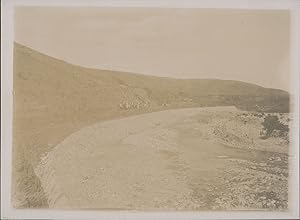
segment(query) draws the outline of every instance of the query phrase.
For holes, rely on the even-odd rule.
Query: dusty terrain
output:
[[[12,190],[12,200],[15,208],[49,207],[48,198],[40,180],[35,173],[35,169],[40,163],[42,157],[53,149],[70,135],[91,124],[152,112],[171,109],[212,106],[226,106],[233,105],[241,109],[267,111],[289,112],[289,94],[281,90],[264,88],[256,85],[237,81],[208,79],[204,80],[184,80],[156,77],[130,73],[105,70],[96,70],[73,65],[51,57],[15,43],[14,52],[14,62],[13,153]],[[217,115],[213,113],[206,113],[212,116],[212,120],[207,123],[207,115],[199,116],[199,119],[192,119],[200,122],[195,124],[190,124],[191,128],[184,128],[184,124],[179,124],[171,132],[180,133],[187,129],[199,136],[196,129],[201,123],[201,137],[236,148],[265,150],[269,150],[280,153],[286,153],[286,140],[274,137],[266,140],[259,139],[259,134],[261,118],[255,117],[251,119],[242,115],[236,116],[231,114]],[[240,133],[240,125],[249,130],[251,138],[247,137],[247,132]],[[249,119],[249,125],[256,124],[253,128],[243,121]],[[237,117],[236,120],[228,120],[233,117]]]
[[[159,210],[199,210],[270,209],[283,210],[287,209],[288,191],[288,172],[287,155],[288,147],[287,143],[274,137],[264,140],[259,139],[260,118],[251,114],[239,111],[232,107],[221,107],[217,108],[198,108],[170,110],[151,113],[98,123],[81,129],[68,137],[50,151],[42,156],[41,161],[34,169],[46,194],[49,208],[113,209]],[[259,147],[264,146],[263,152]]]

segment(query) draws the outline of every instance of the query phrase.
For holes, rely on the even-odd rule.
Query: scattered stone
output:
[[[271,204],[275,204],[276,202],[277,201],[273,200],[272,199]]]
[[[276,157],[276,161],[281,161],[281,157]]]

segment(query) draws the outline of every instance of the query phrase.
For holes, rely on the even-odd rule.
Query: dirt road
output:
[[[226,146],[213,140],[206,133],[197,117],[205,112],[215,112],[224,111],[231,114],[237,114],[237,109],[224,108],[202,108],[171,110],[140,115],[96,124],[82,129],[67,138],[41,159],[40,164],[35,168],[35,172],[40,179],[43,187],[47,195],[50,208],[112,209],[157,210],[184,210],[233,209],[287,209],[287,156],[283,154],[255,150],[237,149]]]

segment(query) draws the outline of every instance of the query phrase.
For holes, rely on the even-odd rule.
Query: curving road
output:
[[[50,208],[112,209],[158,210],[194,210],[248,208],[256,208],[256,195],[267,190],[264,185],[259,186],[258,182],[267,175],[262,168],[268,166],[266,162],[272,153],[245,150],[231,148],[218,143],[207,137],[197,118],[204,111],[231,111],[233,115],[237,110],[231,107],[222,108],[202,108],[171,110],[152,113],[99,123],[82,129],[72,134],[41,159],[40,163],[35,170],[47,195]],[[241,201],[246,195],[253,200],[252,206],[250,199],[245,202]],[[249,184],[245,186],[245,179],[250,177]],[[261,187],[256,193],[254,186]],[[275,179],[271,184],[276,184]]]

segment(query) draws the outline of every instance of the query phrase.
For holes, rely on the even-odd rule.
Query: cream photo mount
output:
[[[299,41],[300,37],[299,33],[300,27],[299,20],[300,4],[296,1],[254,1],[250,2],[245,0],[227,1],[195,1],[189,0],[184,2],[179,0],[153,1],[86,1],[74,0],[56,1],[7,0],[3,0],[1,10],[2,21],[1,62],[1,102],[2,106],[1,115],[1,201],[1,217],[4,219],[31,219],[35,218],[40,219],[84,219],[82,218],[97,219],[101,218],[110,219],[126,218],[137,219],[151,219],[155,218],[170,219],[232,219],[255,218],[259,219],[266,218],[280,219],[295,218],[299,217],[299,125]],[[93,7],[147,7],[170,8],[193,8],[248,9],[258,9],[272,10],[281,9],[290,11],[290,80],[293,107],[291,105],[294,120],[289,157],[289,211],[285,212],[251,211],[193,212],[154,212],[86,210],[30,209],[14,209],[11,205],[11,194],[12,136],[12,116],[13,110],[12,106],[13,94],[13,57],[14,35],[14,9],[18,6],[71,6],[82,7],[86,6]]]

